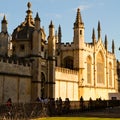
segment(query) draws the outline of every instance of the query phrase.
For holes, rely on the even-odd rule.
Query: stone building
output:
[[[79,100],[82,95],[85,100],[89,100],[90,96],[93,99],[100,98],[105,99],[109,99],[108,93],[118,93],[118,87],[117,68],[114,47],[114,41],[112,41],[112,52],[108,51],[108,41],[106,35],[104,44],[101,37],[101,29],[100,22],[98,22],[98,38],[95,37],[95,31],[93,28],[92,39],[92,43],[86,43],[84,37],[85,28],[84,23],[81,16],[80,9],[77,9],[77,13],[75,21],[73,27],[73,43],[62,43],[62,31],[60,25],[58,29],[58,33],[59,34],[55,33],[55,28],[52,21],[50,22],[49,29],[49,34],[47,37],[44,30],[41,26],[41,21],[38,12],[33,20],[32,14],[31,5],[29,1],[27,5],[28,8],[26,12],[27,14],[24,21],[13,30],[11,42],[12,46],[12,49],[8,49],[9,37],[7,30],[7,21],[5,15],[1,23],[2,29],[0,35],[0,102],[5,102],[10,96],[14,102],[25,102],[34,101],[38,96],[43,98],[48,97],[56,98],[60,97],[64,100],[65,98],[69,98],[71,100]]]
[[[118,60],[117,63],[117,68],[118,80],[118,91],[120,94],[120,62]]]

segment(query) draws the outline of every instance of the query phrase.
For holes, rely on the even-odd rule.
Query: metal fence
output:
[[[24,119],[28,119],[40,117],[53,116],[61,115],[66,114],[73,114],[77,112],[82,112],[86,111],[102,109],[116,106],[120,106],[120,101],[118,100],[111,100],[107,101],[105,100],[101,100],[91,101],[93,100],[87,101],[71,101],[65,102],[67,101],[62,101],[62,104],[53,100],[51,100],[47,102],[38,102],[32,103],[34,102],[28,103],[13,103],[12,106],[8,106],[5,104],[0,104],[0,119],[12,120],[19,119],[23,120]]]
[[[10,119],[14,120],[19,119],[23,119],[21,120],[25,119],[37,117],[42,117],[43,111],[43,108],[45,108],[45,106],[42,106],[42,103],[15,103],[13,104],[11,105],[13,106],[8,106],[5,104],[1,104],[0,107],[0,118],[3,119],[7,119],[5,120]],[[45,114],[43,115],[44,117],[45,115]]]

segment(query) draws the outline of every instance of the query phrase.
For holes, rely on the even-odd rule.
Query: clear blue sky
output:
[[[118,49],[120,46],[120,12],[119,14],[120,8],[120,0],[28,0],[0,0],[0,22],[2,19],[4,14],[6,15],[8,22],[8,32],[11,34],[16,27],[24,21],[26,14],[27,7],[27,3],[30,2],[32,3],[33,18],[35,17],[36,13],[37,12],[38,12],[41,20],[41,26],[44,26],[45,30],[45,31],[48,35],[48,27],[50,23],[51,19],[52,20],[56,30],[57,30],[60,23],[62,30],[62,42],[72,42],[73,38],[73,24],[75,21],[77,8],[80,8],[81,10],[82,19],[84,23],[85,27],[85,41],[87,42],[91,42],[92,40],[91,38],[93,26],[95,29],[96,37],[97,39],[97,25],[99,20],[101,24],[102,36],[103,43],[104,42],[105,34],[107,34],[109,51],[111,51],[112,41],[113,39],[115,42],[115,46],[116,58],[120,60],[120,52]],[[1,23],[0,26],[1,28]]]

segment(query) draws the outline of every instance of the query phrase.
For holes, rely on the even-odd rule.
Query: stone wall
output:
[[[15,64],[13,61],[10,63],[8,61],[4,62],[2,59],[0,62],[0,74],[3,74],[1,73],[6,74],[18,75],[27,76],[31,76],[31,67],[27,65],[29,64],[24,65],[22,64],[20,65],[17,60]]]
[[[8,98],[11,98],[13,102],[29,102],[31,99],[31,67],[26,65],[27,66],[11,63],[0,61],[0,102],[6,102]]]

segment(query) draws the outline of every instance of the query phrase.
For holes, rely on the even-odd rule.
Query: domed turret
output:
[[[22,24],[20,25],[15,29],[14,30],[12,36],[13,39],[16,40],[23,39],[27,39],[31,40],[32,38],[32,33],[34,29],[34,19],[32,17],[32,12],[30,8],[31,8],[31,4],[29,1],[27,5],[28,9],[26,12],[27,14],[24,22],[20,23]]]

